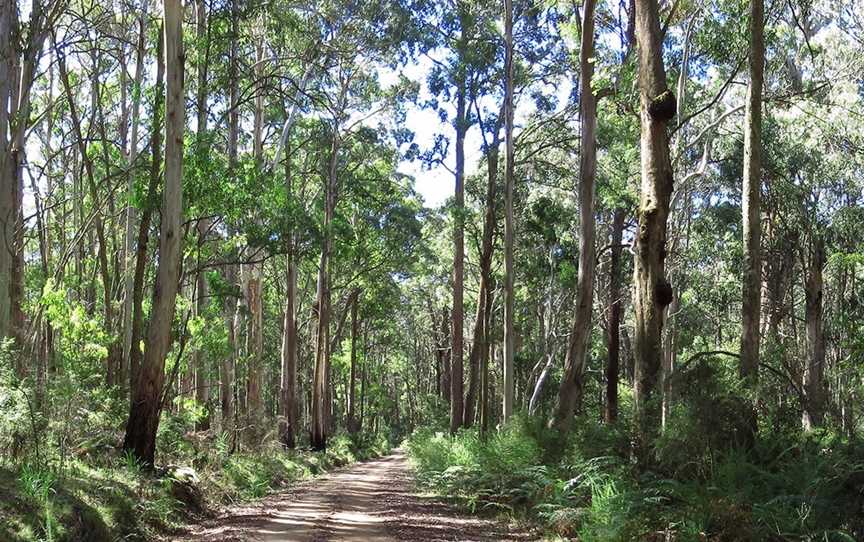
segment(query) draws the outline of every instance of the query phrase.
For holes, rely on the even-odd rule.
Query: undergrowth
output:
[[[175,532],[195,516],[208,514],[215,505],[253,499],[328,470],[390,451],[386,431],[351,436],[338,434],[329,438],[327,452],[285,451],[276,440],[275,431],[254,440],[241,436],[233,440],[224,431],[192,431],[205,410],[189,398],[176,398],[169,409],[163,411],[157,438],[157,468],[151,471],[140,467],[132,456],[122,453],[123,430],[128,407],[116,389],[102,386],[104,349],[98,325],[85,317],[79,306],[66,312],[65,296],[57,296],[57,308],[69,324],[64,327],[56,371],[42,393],[32,380],[15,376],[9,344],[0,340],[0,462],[0,542],[79,542],[150,541]]]
[[[152,472],[144,470],[132,459],[114,448],[101,447],[98,456],[83,452],[60,463],[55,460],[0,467],[0,539],[4,542],[105,542],[117,540],[146,541],[174,533],[196,516],[205,515],[216,505],[255,499],[300,481],[358,460],[381,455],[390,450],[384,435],[362,438],[339,435],[330,438],[326,452],[314,452],[306,450],[286,451],[274,440],[268,440],[256,450],[229,453],[226,447],[196,436],[176,436],[175,452],[162,458],[166,464]]]
[[[475,510],[484,510],[525,517],[541,525],[550,536],[587,542],[642,541],[864,541],[864,444],[824,432],[807,435],[761,432],[756,444],[747,450],[734,446],[706,448],[692,427],[672,425],[654,446],[656,456],[650,469],[639,469],[629,460],[627,432],[620,426],[605,426],[584,418],[576,419],[574,432],[563,442],[538,421],[517,418],[497,432],[482,437],[475,431],[463,431],[454,436],[432,428],[417,430],[405,443],[422,486]],[[676,420],[693,420],[693,413],[680,413]]]

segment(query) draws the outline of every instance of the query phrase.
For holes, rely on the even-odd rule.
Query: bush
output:
[[[533,520],[551,533],[585,542],[646,541],[697,541],[864,540],[864,445],[826,433],[794,438],[764,432],[751,448],[693,443],[701,429],[699,425],[676,424],[656,442],[657,465],[641,473],[629,459],[626,430],[619,425],[611,428],[580,417],[572,434],[563,442],[531,421],[517,418],[498,432],[482,438],[474,431],[463,431],[454,436],[435,430],[419,429],[407,439],[407,448],[422,486],[473,509],[492,510]]]

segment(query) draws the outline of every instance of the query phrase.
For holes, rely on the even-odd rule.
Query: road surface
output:
[[[302,486],[270,497],[253,506],[229,509],[222,516],[204,523],[177,541],[218,542],[393,542],[399,541],[448,542],[526,541],[539,540],[536,536],[514,525],[492,519],[469,516],[440,501],[419,495],[415,492],[410,468],[403,452],[398,452],[377,460],[358,463],[349,468],[317,478]]]

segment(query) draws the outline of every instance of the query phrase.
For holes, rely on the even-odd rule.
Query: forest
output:
[[[605,542],[864,541],[864,108],[864,1],[843,0],[0,0],[0,542],[220,541],[558,541]]]

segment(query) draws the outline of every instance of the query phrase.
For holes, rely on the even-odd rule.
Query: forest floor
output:
[[[441,500],[419,494],[414,486],[413,474],[404,453],[397,451],[391,455],[376,460],[366,461],[315,479],[251,505],[227,508],[216,517],[190,529],[188,534],[174,540],[178,541],[211,542],[318,542],[339,541],[343,542],[448,541],[521,541],[540,540],[539,536],[506,521],[468,515]]]

